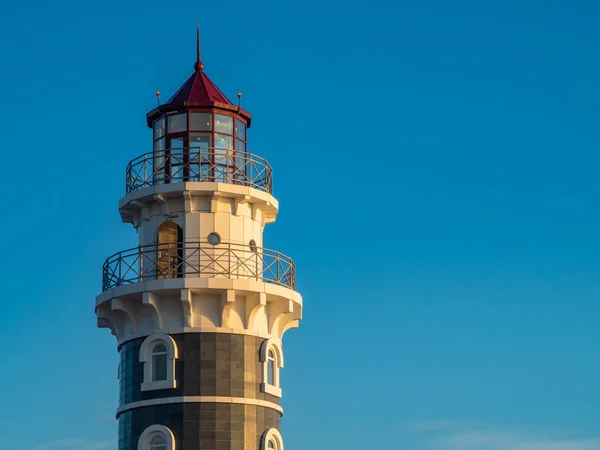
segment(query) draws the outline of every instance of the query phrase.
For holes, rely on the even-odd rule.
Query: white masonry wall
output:
[[[155,201],[145,204],[140,210],[139,235],[139,245],[146,245],[156,243],[160,225],[167,219],[182,227],[184,239],[189,242],[200,241],[205,242],[210,233],[218,233],[224,243],[228,242],[249,245],[250,241],[254,240],[258,248],[263,246],[263,234],[265,219],[265,215],[261,208],[256,207],[251,203],[240,203],[231,198],[224,197],[215,199],[208,196],[191,196],[190,211],[185,211],[185,203],[182,198],[169,198],[164,201]]]

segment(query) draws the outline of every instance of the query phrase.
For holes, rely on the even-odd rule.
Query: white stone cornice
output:
[[[183,323],[184,327],[193,327],[194,325],[193,315],[192,298],[192,292],[188,289],[181,289],[181,302],[183,310]]]
[[[249,329],[256,329],[256,319],[260,312],[265,310],[267,304],[265,292],[252,295],[246,296],[246,314],[247,312],[246,327]]]
[[[234,280],[227,278],[176,279],[162,279],[116,287],[106,292],[97,298],[97,307],[98,317],[102,319],[98,325],[112,330],[120,343],[160,331],[167,333],[200,332],[226,332],[253,335],[281,341],[285,332],[290,329],[295,328],[302,317],[302,299],[298,293],[290,289],[251,280]]]
[[[182,195],[184,200],[184,212],[189,213],[192,209],[191,204],[192,206],[192,199],[191,192],[189,191],[182,191]]]
[[[239,215],[239,209],[240,205],[248,203],[251,201],[251,197],[248,195],[244,195],[240,197],[236,197],[234,201],[234,213],[235,215]]]
[[[113,321],[112,321],[105,317],[101,317],[99,312],[98,314],[97,321],[97,327],[100,328],[108,328],[111,332],[111,334],[115,336],[119,341],[119,337],[117,332],[117,328]]]
[[[268,306],[267,313],[269,332],[272,333],[276,325],[282,316],[293,312],[293,302],[291,300],[276,302]]]
[[[160,313],[158,298],[154,293],[150,292],[144,292],[142,295],[142,304],[150,308],[152,312],[152,316],[154,321],[154,329],[162,329],[162,323]]]
[[[281,331],[282,336],[284,333],[285,335],[285,332],[291,329],[294,329],[299,328],[300,320],[301,319],[295,319],[287,322],[283,327]]]
[[[277,210],[279,206],[278,201],[269,193],[250,187],[224,183],[196,182],[183,182],[179,183],[170,183],[151,186],[139,189],[129,193],[118,202],[120,210],[130,203],[136,205],[144,205],[151,201],[165,201],[174,196],[179,196],[182,192],[187,191],[193,196],[212,195],[216,192],[218,196],[234,198],[243,198],[254,203],[261,204],[265,208]]]
[[[233,306],[236,300],[236,292],[230,289],[221,292],[222,311],[221,316],[221,326],[227,328],[231,327],[231,320],[233,312]]]
[[[137,319],[138,315],[135,309],[135,304],[124,300],[120,298],[113,298],[111,302],[111,310],[121,312],[126,321],[129,322],[131,328],[133,333],[137,333],[138,329],[138,323]]]
[[[154,193],[152,197],[154,199],[152,200],[158,201],[163,203],[167,201],[166,197],[163,194],[159,193]]]
[[[106,303],[96,308],[97,320],[97,326],[100,328],[107,328],[111,330],[111,334],[115,336],[119,342],[124,338],[125,328],[123,315],[117,313],[111,310],[110,303]]]
[[[292,307],[290,311],[280,313],[275,319],[270,330],[270,334],[277,336],[282,336],[288,329],[298,328],[299,322],[302,318],[302,307],[296,304],[292,303]]]

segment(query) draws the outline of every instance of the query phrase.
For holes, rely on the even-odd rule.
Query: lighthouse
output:
[[[284,439],[280,429],[284,350],[281,341],[286,330],[298,327],[302,314],[302,298],[296,290],[296,269],[293,261],[281,252],[264,247],[263,227],[276,221],[279,205],[273,194],[273,171],[268,161],[255,153],[249,141],[251,114],[229,100],[207,75],[200,58],[199,34],[194,72],[172,97],[146,114],[149,129],[148,152],[134,158],[126,167],[124,197],[118,201],[122,221],[136,228],[138,245],[108,257],[103,265],[102,290],[95,303],[98,327],[110,329],[116,340],[119,353],[118,450],[284,450]]]

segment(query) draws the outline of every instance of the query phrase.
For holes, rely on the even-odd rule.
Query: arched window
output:
[[[166,450],[166,441],[164,437],[164,435],[158,435],[153,438],[152,439],[150,443],[150,450]]]
[[[152,425],[144,430],[141,435],[138,442],[138,450],[175,450],[175,439],[173,434],[170,429],[162,425]]]
[[[175,372],[175,361],[178,357],[178,353],[176,344],[172,337],[163,333],[156,333],[147,337],[141,345],[139,358],[141,363],[143,363],[143,382],[141,386],[142,391],[162,389],[171,389],[176,387]]]
[[[260,360],[263,364],[263,379],[261,385],[261,391],[278,397],[282,397],[282,393],[280,385],[280,369],[283,368],[283,354],[280,346],[272,340],[268,340],[262,343],[260,351]]]
[[[168,219],[159,226],[158,233],[157,266],[157,278],[179,278],[182,276],[183,260],[183,233],[181,227]]]
[[[275,385],[276,360],[276,358],[275,353],[273,349],[268,350],[267,363],[267,383],[271,385]]]
[[[271,428],[264,433],[261,440],[261,450],[284,450],[283,440],[280,432],[275,428]]]
[[[161,381],[166,380],[167,376],[167,350],[165,346],[161,344],[155,346],[152,352],[152,381]]]

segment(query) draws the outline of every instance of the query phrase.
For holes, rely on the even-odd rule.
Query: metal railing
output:
[[[119,286],[150,280],[173,278],[206,277],[206,278],[219,277],[262,281],[295,289],[295,265],[290,258],[276,251],[240,244],[222,243],[214,246],[206,242],[182,242],[170,244],[156,244],[146,245],[116,253],[107,259],[103,266],[103,291]]]
[[[218,182],[252,187],[272,194],[272,168],[266,160],[250,153],[211,147],[194,147],[190,148],[169,149],[159,152],[147,153],[131,161],[128,165],[126,171],[126,193],[147,187],[161,184],[183,182]]]

